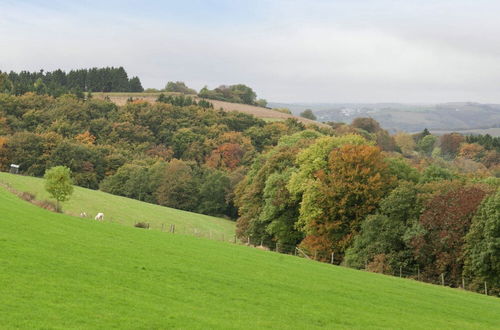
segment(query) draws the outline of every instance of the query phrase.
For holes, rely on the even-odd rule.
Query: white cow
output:
[[[99,221],[103,221],[104,217],[104,214],[100,212],[95,216],[95,220]]]

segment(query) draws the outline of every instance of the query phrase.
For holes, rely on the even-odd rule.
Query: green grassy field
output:
[[[123,226],[113,223],[102,223],[50,212],[35,206],[0,188],[0,328],[41,328],[45,329],[94,328],[108,329],[115,328],[146,329],[178,328],[191,329],[234,328],[285,328],[302,329],[325,328],[471,328],[498,328],[500,321],[500,299],[463,291],[397,278],[343,268],[299,258],[213,240]]]
[[[149,222],[151,229],[161,230],[163,225],[165,230],[169,230],[171,224],[175,224],[175,230],[180,233],[208,237],[215,239],[234,240],[235,226],[234,221],[179,210],[142,202],[135,200],[75,186],[74,192],[69,201],[62,203],[63,212],[70,215],[77,216],[82,212],[86,212],[91,220],[99,212],[103,212],[105,216],[105,221],[118,223],[132,227],[136,222]],[[37,200],[50,200],[49,194],[45,191],[43,179],[0,172],[0,183],[7,183],[18,191],[34,193]]]

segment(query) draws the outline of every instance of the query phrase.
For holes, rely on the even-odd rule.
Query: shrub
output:
[[[35,195],[29,192],[21,192],[19,195],[20,198],[26,201],[31,202],[35,199]]]
[[[146,229],[149,229],[149,223],[143,222],[139,222],[135,224],[134,227]]]

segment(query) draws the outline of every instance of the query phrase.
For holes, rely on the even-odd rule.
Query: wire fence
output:
[[[137,222],[133,225],[139,228],[157,230],[168,233],[187,235],[213,240],[233,243],[234,244],[243,244],[264,250],[273,251],[279,253],[293,255],[303,258],[320,262],[326,262],[335,265],[341,266],[338,257],[333,253],[326,255],[323,253],[313,252],[295,245],[275,243],[274,249],[264,246],[262,241],[258,244],[251,243],[249,238],[246,242],[237,239],[237,236],[215,230],[202,229],[194,226],[175,224],[166,222],[162,223],[155,222],[155,223]],[[394,269],[390,271],[382,271],[383,274],[444,286],[482,293],[487,295],[492,293],[498,295],[500,290],[489,285],[487,281],[480,283],[464,277],[460,279],[452,278],[445,273],[431,275],[422,273],[419,266],[411,267],[400,266],[399,269]],[[6,183],[0,182],[0,186],[17,195],[21,198],[39,206],[34,196],[26,196],[27,193],[16,190],[10,185]],[[111,218],[107,218],[103,222],[118,223],[124,225],[124,222]],[[368,264],[365,262],[365,271],[374,271],[369,269]],[[86,213],[84,218],[90,218]],[[68,214],[82,217],[82,215]]]

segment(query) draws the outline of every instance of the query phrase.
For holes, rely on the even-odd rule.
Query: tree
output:
[[[365,130],[367,132],[371,133],[375,133],[382,129],[377,121],[372,118],[366,117],[358,117],[360,118],[355,118],[351,124],[351,126],[357,128]]]
[[[312,120],[316,120],[317,119],[315,115],[314,114],[311,109],[307,109],[300,113],[300,115],[301,117]]]
[[[483,201],[473,219],[469,232],[466,237],[465,256],[465,263],[464,274],[473,280],[473,286],[482,287],[483,282],[486,281],[496,294],[500,295],[500,191],[498,191]]]
[[[394,137],[396,144],[404,155],[409,156],[413,154],[416,145],[414,140],[410,134],[402,132],[398,132],[398,133],[394,135]]]
[[[301,244],[311,251],[315,251],[320,259],[329,259],[330,253],[334,252],[338,262],[342,259],[345,249],[351,244],[352,240],[359,230],[362,219],[369,214],[375,211],[380,201],[393,185],[394,178],[389,172],[378,147],[363,145],[346,144],[331,151],[328,156],[326,168],[321,168],[313,172],[314,180],[310,182],[303,194],[300,211],[299,225],[307,235]]]
[[[417,260],[421,267],[422,274],[428,281],[437,282],[440,274],[445,273],[448,283],[458,286],[461,282],[461,277],[463,266],[464,238],[468,231],[473,216],[481,202],[487,193],[481,186],[466,186],[437,194],[428,201],[422,214],[419,219],[419,223],[423,230],[421,234],[414,237],[411,242]]]
[[[181,160],[173,159],[169,163],[160,180],[158,188],[155,193],[158,204],[183,210],[194,211],[198,204],[198,185],[195,179],[193,171],[189,164]]]
[[[386,197],[380,204],[380,210],[378,214],[368,216],[361,225],[361,232],[354,240],[353,244],[346,252],[346,256],[344,262],[348,267],[363,268],[367,265],[370,270],[388,273],[397,269],[402,266],[407,267],[414,263],[412,252],[408,243],[406,234],[417,221],[421,210],[421,206],[417,197],[418,192],[414,184],[407,182],[403,182]]]
[[[132,77],[129,82],[129,91],[132,92],[143,92],[144,90],[139,78],[137,77]]]
[[[175,82],[169,81],[166,85],[164,89],[167,92],[173,92],[185,94],[191,94],[195,95],[197,94],[195,90],[188,87],[187,87],[185,83],[180,81]]]
[[[9,94],[13,92],[13,89],[14,87],[7,74],[5,73],[0,72],[0,93],[5,93]]]
[[[438,138],[432,135],[428,134],[423,137],[418,141],[417,146],[418,150],[424,154],[424,155],[429,156],[431,155],[434,149],[435,144]]]
[[[56,199],[56,207],[57,211],[60,211],[60,207],[59,203],[68,200],[73,192],[73,188],[71,176],[71,171],[68,167],[62,166],[53,167],[46,171],[44,177],[46,181],[45,186],[46,191],[50,194],[52,198]]]
[[[455,133],[452,133],[448,134],[443,134],[439,140],[439,144],[443,155],[449,158],[453,158],[458,154],[460,146],[465,140],[465,139],[461,134]]]
[[[455,175],[449,170],[445,168],[432,164],[425,169],[421,177],[420,178],[420,182],[422,183],[426,183],[434,181],[447,180],[452,180],[456,178],[456,175]]]

